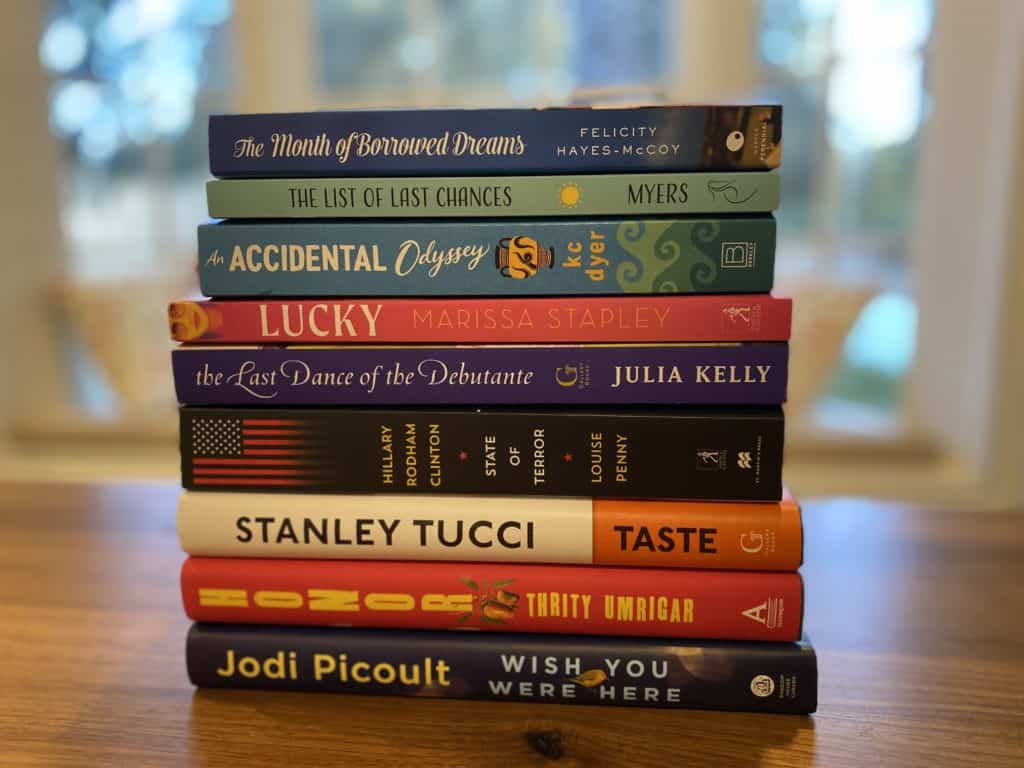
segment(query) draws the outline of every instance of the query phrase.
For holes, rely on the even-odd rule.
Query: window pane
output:
[[[762,0],[760,42],[764,94],[784,102],[786,145],[782,170],[783,200],[778,216],[780,227],[779,271],[782,276],[802,275],[836,297],[835,305],[856,311],[844,315],[828,302],[801,302],[794,311],[820,314],[806,324],[830,330],[812,335],[813,342],[831,347],[793,352],[826,360],[838,354],[837,368],[819,388],[821,406],[853,401],[896,414],[914,349],[916,314],[912,297],[908,296],[908,238],[912,231],[920,129],[926,113],[924,50],[931,32],[932,0]],[[843,413],[863,414],[855,409],[841,409]]]
[[[582,87],[597,87],[620,84],[658,83],[663,80],[669,64],[670,40],[679,41],[682,32],[672,3],[664,0],[575,0],[569,27],[576,29],[574,67],[578,85]]]
[[[166,335],[162,306],[172,295],[193,289],[195,226],[205,219],[204,182],[207,176],[206,116],[214,105],[222,109],[227,91],[229,47],[226,32],[232,5],[226,0],[181,0],[159,3],[136,0],[53,0],[39,40],[39,61],[51,76],[49,115],[51,131],[60,147],[61,220],[67,255],[56,326],[68,379],[69,400],[81,410],[99,417],[114,417],[154,402],[172,403],[166,367],[166,349],[151,342]]]
[[[673,17],[671,0],[523,0],[513,3],[479,0],[395,0],[388,2],[365,0],[318,0],[312,5],[319,86],[328,94],[357,94],[383,88],[400,99],[418,84],[427,83],[436,92],[437,104],[494,104],[563,103],[569,101],[574,89],[637,84],[660,84],[667,75],[668,33],[678,33],[665,22]]]
[[[315,56],[322,85],[331,90],[357,90],[382,86],[393,87],[408,75],[408,71],[426,62],[428,66],[433,63],[432,48],[428,51],[416,46],[414,37],[411,44],[402,45],[407,39],[408,3],[370,2],[363,0],[317,0],[314,5]]]

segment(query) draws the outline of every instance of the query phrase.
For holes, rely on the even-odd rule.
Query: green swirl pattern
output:
[[[692,225],[669,221],[662,223],[628,221],[620,224],[616,236],[617,242],[630,256],[616,268],[616,282],[626,293],[687,293],[714,283],[719,275],[720,226],[712,221],[702,221]]]

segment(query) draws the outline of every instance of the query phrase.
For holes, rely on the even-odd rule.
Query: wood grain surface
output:
[[[817,646],[821,665],[819,713],[810,717],[373,697],[247,692],[195,692],[186,679],[183,648],[187,622],[181,610],[176,576],[182,559],[173,529],[177,489],[169,486],[4,485],[0,492],[0,764],[6,766],[114,765],[375,766],[865,766],[1024,766],[1024,515],[928,511],[849,499],[806,504],[807,631]]]

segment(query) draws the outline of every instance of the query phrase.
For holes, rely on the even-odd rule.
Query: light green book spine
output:
[[[209,216],[216,218],[378,218],[477,217],[628,216],[666,214],[711,214],[772,212],[779,203],[779,175],[768,172],[728,173],[670,173],[563,176],[389,178],[340,179],[329,178],[214,180],[207,183]]]

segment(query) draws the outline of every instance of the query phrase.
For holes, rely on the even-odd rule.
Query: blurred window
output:
[[[150,275],[155,270],[180,269],[194,249],[195,225],[203,218],[204,182],[207,176],[206,115],[227,98],[227,22],[231,13],[231,0],[54,0],[39,42],[39,60],[50,74],[49,127],[62,146],[62,217],[70,258],[67,267],[71,279],[85,281]],[[178,263],[167,263],[168,255],[179,257]]]
[[[65,245],[64,274],[55,291],[61,310],[54,319],[71,408],[91,417],[119,420],[141,417],[153,404],[166,405],[171,398],[166,363],[164,304],[173,294],[193,290],[196,225],[204,219],[207,170],[206,116],[228,98],[228,24],[232,9],[230,0],[52,0],[38,43],[39,62],[50,75],[49,126],[59,145],[60,219]]]
[[[416,2],[383,2],[372,0],[313,0],[313,18],[316,31],[315,71],[323,90],[353,96],[380,89],[395,91],[411,80],[421,79],[433,84],[444,97],[444,103],[459,103],[486,86],[486,104],[565,103],[576,89],[628,84],[662,84],[669,74],[670,35],[675,35],[674,10],[669,0],[568,0],[522,0],[512,3],[495,0],[420,0]]]
[[[205,121],[210,110],[338,107],[374,104],[522,105],[568,103],[583,93],[631,89],[643,99],[676,94],[681,77],[679,51],[690,14],[731,14],[740,4],[698,4],[668,0],[520,0],[312,0],[290,3],[236,3],[225,0],[52,0],[39,42],[39,62],[51,74],[50,127],[62,149],[61,220],[67,244],[66,284],[72,295],[66,372],[76,405],[93,416],[123,418],[132,393],[158,390],[156,375],[168,382],[167,367],[125,373],[115,345],[103,346],[79,331],[91,321],[74,314],[118,311],[138,320],[138,350],[147,338],[165,338],[162,300],[193,288],[195,226],[205,218],[204,180],[207,176]],[[780,220],[779,275],[809,277],[861,297],[847,302],[849,318],[836,320],[835,364],[823,369],[830,382],[814,390],[821,418],[841,423],[850,405],[897,416],[916,340],[916,312],[908,290],[907,244],[913,229],[914,179],[921,123],[928,110],[923,61],[933,14],[931,0],[761,0],[736,46],[752,45],[749,78],[754,94],[723,92],[722,98],[774,99],[785,104],[786,140]],[[730,55],[721,40],[698,40],[702,62]],[[140,290],[96,302],[106,285],[136,280]],[[153,377],[152,386],[130,386],[131,375]]]
[[[916,335],[916,307],[909,292],[908,249],[914,226],[915,183],[921,127],[928,111],[924,58],[932,24],[932,0],[762,0],[758,40],[763,95],[784,103],[785,145],[782,173],[783,202],[777,216],[780,224],[779,271],[783,279],[792,275],[845,286],[867,300],[851,327],[817,409],[819,417],[841,425],[846,414],[853,421],[863,419],[866,405],[875,411],[894,411],[901,403],[904,384],[913,359]]]

